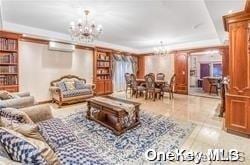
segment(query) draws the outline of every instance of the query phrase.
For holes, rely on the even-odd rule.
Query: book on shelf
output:
[[[0,38],[0,50],[12,51],[16,51],[17,49],[17,40],[4,38]]]
[[[0,73],[5,74],[16,74],[17,72],[17,66],[0,66]]]
[[[16,75],[11,75],[9,76],[0,76],[0,84],[1,86],[6,85],[17,85],[18,83],[18,79]]]
[[[0,66],[1,64],[1,63],[8,64],[13,64],[17,63],[17,53],[5,53],[5,54],[0,56]]]

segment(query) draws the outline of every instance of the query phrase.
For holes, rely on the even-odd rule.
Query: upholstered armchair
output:
[[[0,100],[0,106],[3,107],[18,108],[22,108],[32,106],[35,104],[35,101],[33,96],[32,95],[31,97],[29,92],[21,92],[17,93],[11,93],[12,98],[4,100]]]
[[[59,106],[60,107],[64,104],[68,104],[85,101],[86,99],[91,97],[94,96],[94,92],[95,86],[94,84],[90,84],[86,83],[86,80],[73,75],[68,75],[60,78],[51,82],[49,91],[50,89],[52,100],[52,102],[57,103]]]

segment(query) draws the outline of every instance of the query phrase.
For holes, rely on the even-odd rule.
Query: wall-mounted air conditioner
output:
[[[75,49],[75,45],[70,44],[66,44],[57,42],[51,42],[53,41],[49,42],[49,50],[57,51],[68,52],[73,52]]]

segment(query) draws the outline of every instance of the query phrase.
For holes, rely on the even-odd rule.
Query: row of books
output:
[[[0,85],[17,85],[18,84],[18,80],[17,76],[0,76]]]
[[[110,56],[104,53],[99,53],[97,59],[98,60],[104,60],[109,61],[110,57]]]
[[[0,66],[0,73],[17,73],[17,66]]]
[[[17,40],[2,38],[0,38],[0,50],[8,50],[13,51],[17,50]]]
[[[7,54],[6,54],[2,56],[0,56],[0,63],[11,63],[9,64],[17,63],[17,53],[9,53]]]
[[[97,76],[97,80],[109,80],[110,78],[110,76],[108,75],[103,75],[101,76]]]
[[[97,67],[109,67],[110,65],[110,63],[108,62],[98,62],[97,65]]]

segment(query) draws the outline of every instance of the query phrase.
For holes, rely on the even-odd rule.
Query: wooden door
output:
[[[188,71],[188,57],[187,53],[179,53],[175,54],[175,70],[176,78],[175,87],[175,91],[176,93],[187,94],[188,92],[188,79],[187,75]]]
[[[97,80],[95,84],[96,84],[96,88],[95,91],[96,95],[103,95],[105,92],[105,81],[103,80]]]
[[[249,21],[243,21],[241,22],[237,22],[229,25],[229,38],[230,42],[229,47],[229,76],[230,80],[228,93],[226,95],[226,128],[229,130],[235,131],[243,133],[250,135],[250,65],[249,42]]]
[[[112,80],[105,80],[105,94],[109,94],[113,92],[112,85]]]

